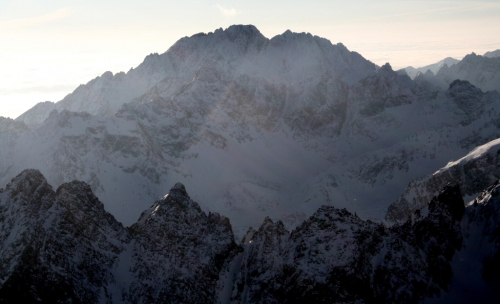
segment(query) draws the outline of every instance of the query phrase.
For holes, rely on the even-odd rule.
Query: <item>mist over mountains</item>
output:
[[[169,302],[194,302],[221,297],[236,303],[286,302],[293,298],[318,301],[316,293],[340,302],[386,300],[390,302],[419,301],[447,293],[449,286],[460,286],[450,269],[463,269],[451,260],[456,252],[477,238],[463,236],[472,222],[449,214],[448,208],[428,205],[449,182],[460,185],[451,194],[458,207],[487,189],[495,197],[493,185],[499,174],[498,139],[500,135],[500,58],[493,53],[483,56],[472,53],[459,61],[443,60],[412,76],[410,71],[394,71],[389,63],[379,67],[342,45],[310,34],[286,32],[268,40],[253,26],[239,25],[180,39],[163,54],[151,54],[137,67],[123,74],[107,72],[79,87],[58,103],[40,103],[14,120],[0,117],[0,185],[32,184],[31,179],[45,186],[4,191],[2,219],[11,226],[2,241],[6,249],[15,235],[31,235],[9,255],[1,255],[6,263],[17,263],[20,252],[41,252],[31,243],[42,226],[48,238],[58,238],[59,228],[45,228],[44,217],[55,218],[52,225],[73,226],[73,211],[83,199],[91,207],[98,198],[108,228],[95,228],[89,237],[102,230],[114,236],[102,238],[103,265],[90,266],[84,257],[78,279],[99,278],[86,292],[70,284],[62,289],[73,290],[78,301],[110,303],[118,301],[117,294],[131,303],[143,301],[154,303],[176,294]],[[300,259],[311,255],[315,230],[325,234],[320,243],[329,248],[347,246],[349,250],[334,251],[319,258],[318,265],[326,265],[330,259],[342,261],[324,271]],[[387,283],[393,274],[407,271],[407,261],[377,256],[381,251],[395,255],[414,254],[417,267],[389,290],[374,284],[374,276]],[[448,226],[437,240],[455,238],[450,244],[428,244],[427,230],[441,220]],[[10,203],[22,198],[28,204],[37,192],[41,203],[31,211],[11,211]],[[476,270],[478,283],[491,299],[495,274],[486,282],[482,270]],[[498,237],[492,234],[492,247],[481,247],[495,266],[498,260]],[[478,201],[496,207],[496,199],[486,202],[484,195],[464,213],[474,219]],[[344,252],[373,252],[373,257],[350,255],[343,260],[339,257]],[[4,268],[0,274],[1,284],[11,280],[13,272]],[[178,295],[194,289],[200,292],[187,299]],[[186,196],[184,185],[199,204],[193,205]],[[38,285],[49,270],[38,273],[34,285]],[[67,280],[69,274],[57,274],[52,281]],[[126,281],[118,282],[116,276],[127,271]],[[425,219],[416,218],[415,211],[429,213]],[[33,173],[18,174],[29,167],[40,171]],[[175,240],[187,240],[174,251]],[[335,276],[353,283],[345,286]],[[49,185],[61,185],[54,194]],[[179,196],[179,202],[161,203]],[[52,209],[69,210],[64,216]],[[434,265],[446,273],[433,273]],[[245,236],[241,246],[233,241]],[[98,272],[85,274],[87,266]],[[69,186],[68,196],[59,196]],[[198,286],[193,277],[203,277]],[[69,199],[72,207],[61,207]],[[81,294],[93,294],[84,301]],[[408,293],[395,292],[401,287]],[[195,239],[200,232],[203,240]]]

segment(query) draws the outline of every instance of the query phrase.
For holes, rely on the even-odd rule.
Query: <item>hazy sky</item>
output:
[[[500,1],[411,1],[399,0],[369,1],[336,1],[330,0],[288,1],[205,1],[187,0],[183,1],[155,0],[74,0],[70,1],[0,0],[0,116],[15,118],[35,104],[47,100],[57,102],[77,87],[109,70],[115,73],[128,70],[140,64],[146,55],[154,52],[163,53],[179,38],[201,32],[212,32],[218,28],[226,28],[233,24],[254,24],[268,39],[289,29],[294,32],[308,32],[328,39],[333,43],[341,42],[349,49],[380,65],[389,61],[395,70],[409,65],[417,67],[433,63],[449,56],[459,59],[471,52],[480,54],[500,48]]]

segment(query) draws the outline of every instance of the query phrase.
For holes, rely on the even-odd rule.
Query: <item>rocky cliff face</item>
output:
[[[200,303],[296,303],[310,302],[351,303],[368,302],[403,303],[461,301],[478,298],[487,303],[497,300],[500,281],[497,272],[500,247],[498,232],[500,226],[499,183],[495,183],[479,195],[472,205],[465,207],[459,187],[448,185],[423,209],[418,209],[402,224],[389,227],[360,219],[356,214],[330,206],[323,206],[290,233],[280,221],[274,222],[268,217],[257,230],[249,229],[241,245],[237,245],[228,219],[215,213],[205,214],[189,196],[181,183],[176,184],[165,197],[155,202],[130,228],[125,228],[106,212],[87,184],[76,181],[63,184],[55,192],[37,170],[25,170],[0,191],[0,300],[4,303]]]
[[[238,251],[228,219],[217,214],[206,215],[189,197],[181,184],[177,184],[164,199],[160,200],[141,216],[138,222],[129,229],[125,228],[106,212],[87,184],[76,181],[63,184],[54,192],[43,176],[36,170],[25,170],[0,191],[0,216],[2,228],[0,238],[0,302],[5,303],[160,303],[202,303],[217,297],[219,274]]]
[[[380,224],[364,221],[347,211],[325,206],[316,211],[308,220],[291,232],[286,231],[281,222],[274,223],[267,218],[259,229],[245,238],[245,248],[239,276],[235,283],[232,299],[234,303],[297,303],[310,302],[319,303],[326,302],[341,303],[368,302],[402,303],[417,302],[425,298],[440,295],[443,291],[448,289],[452,276],[450,261],[456,250],[461,249],[462,239],[460,228],[461,219],[465,210],[458,187],[448,187],[430,203],[428,214],[399,226],[389,229]]]
[[[400,226],[395,226],[390,229],[411,245],[425,252],[427,265],[426,269],[430,280],[437,284],[442,289],[447,290],[452,278],[452,274],[450,262],[456,250],[460,250],[462,246],[463,237],[461,232],[460,223],[465,211],[464,203],[458,186],[447,185],[439,194],[438,196],[434,197],[424,210],[418,209],[412,217],[409,217],[406,223]],[[439,295],[438,288],[430,291]]]
[[[479,194],[474,201],[466,208],[466,212],[462,224],[462,232],[464,236],[463,249],[455,255],[453,266],[453,271],[456,276],[452,279],[451,289],[458,291],[455,297],[450,296],[450,300],[455,301],[461,298],[464,302],[478,300],[488,302],[499,299],[500,295],[499,289],[500,279],[498,270],[500,263],[500,239],[499,235],[500,227],[500,218],[499,214],[500,202],[500,183],[497,181]],[[461,280],[467,276],[470,278],[470,284]],[[485,282],[488,284],[481,284]]]
[[[134,240],[130,270],[135,279],[129,288],[130,295],[129,299],[131,303],[204,303],[213,302],[217,297],[217,285],[221,271],[228,267],[228,263],[238,252],[230,223],[228,219],[216,213],[205,214],[195,202],[191,200],[186,191],[184,185],[177,183],[163,199],[158,201],[140,216],[138,222],[130,227]]]
[[[497,182],[481,194],[471,206],[465,207],[459,187],[455,185],[446,185],[424,209],[419,209],[402,224],[387,228],[382,225],[362,220],[347,211],[326,206],[321,208],[301,225],[291,232],[286,231],[281,222],[274,223],[268,218],[257,231],[250,229],[243,241],[245,249],[233,292],[232,303],[301,303],[305,302],[356,303],[360,302],[409,303],[426,302],[432,298],[432,303],[445,303],[450,302],[465,303],[478,299],[493,304],[498,298],[498,279],[495,270],[497,266],[499,250],[498,237],[494,232],[499,224]]]
[[[109,303],[111,300],[109,286],[114,280],[111,270],[115,262],[115,256],[123,250],[128,237],[124,228],[109,213],[105,212],[103,206],[92,193],[89,186],[81,182],[74,182],[61,185],[55,193],[38,171],[26,170],[14,179],[1,194],[2,240],[2,261],[0,298],[3,303],[36,302]]]

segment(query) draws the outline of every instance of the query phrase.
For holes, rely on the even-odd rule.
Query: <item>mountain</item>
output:
[[[229,219],[216,213],[205,214],[196,202],[191,200],[183,184],[177,183],[164,198],[158,201],[141,215],[136,223],[129,228],[135,241],[132,253],[132,262],[125,265],[130,268],[133,280],[130,286],[130,303],[206,303],[213,302],[218,296],[218,288],[224,288],[224,281],[219,283],[219,279],[229,262],[239,251],[234,239],[232,228]]]
[[[448,84],[457,79],[468,81],[477,87],[485,91],[495,90],[500,91],[500,57],[489,57],[477,55],[475,53],[471,53],[463,58],[461,61],[452,66],[444,65],[438,72],[436,76],[445,80]]]
[[[127,73],[121,72],[114,75],[112,72],[108,71],[85,84],[78,87],[71,93],[55,104],[50,102],[40,103],[36,105],[31,109],[19,116],[16,120],[21,121],[31,126],[36,127],[43,123],[53,110],[61,112],[65,110],[75,112],[85,112],[95,115],[108,117],[113,116],[122,105],[141,95],[155,84],[166,77],[172,77],[176,78],[184,76],[181,73],[169,67],[170,63],[168,59],[160,60],[158,54],[151,54],[136,68],[131,70]]]
[[[435,75],[432,71],[428,70],[424,73],[420,72],[417,72],[416,76],[414,77],[414,81],[418,84],[424,88],[429,91],[444,91],[448,89],[449,88],[449,84],[447,82],[440,78]]]
[[[126,230],[109,213],[105,212],[103,206],[92,193],[89,186],[77,181],[61,185],[55,192],[42,175],[37,170],[25,170],[10,182],[1,193],[1,250],[0,299],[2,303],[33,303],[41,300],[47,303],[51,302],[96,303],[109,297],[109,286],[114,280],[110,267],[115,263],[115,256],[125,249],[123,243],[127,241]]]
[[[419,73],[423,73],[424,74],[428,72],[426,71],[430,71],[434,74],[438,74],[437,73],[444,65],[451,66],[461,61],[450,57],[446,57],[446,58],[437,62],[433,64],[427,65],[423,67],[415,68],[411,66],[409,66],[403,69],[407,74],[410,78],[414,79]]]
[[[496,49],[498,50],[486,52],[486,53],[482,55],[485,57],[493,58],[496,57],[500,57],[500,49]]]
[[[35,128],[42,124],[53,110],[56,110],[56,106],[53,102],[47,101],[38,103],[30,109],[19,116],[14,120],[24,123],[32,128]]]
[[[364,219],[382,222],[388,207],[404,190],[410,181],[441,168],[451,159],[457,159],[475,147],[500,137],[497,119],[500,105],[498,92],[484,92],[465,81],[452,82],[445,91],[430,77],[413,80],[392,70],[390,64],[378,67],[344,46],[310,34],[286,32],[271,39],[265,38],[254,26],[232,26],[227,29],[180,39],[166,53],[149,55],[140,66],[126,73],[114,75],[107,73],[83,86],[56,104],[35,107],[32,111],[54,107],[43,122],[39,115],[26,115],[16,121],[16,136],[7,135],[10,144],[0,146],[0,155],[6,156],[0,164],[0,182],[6,183],[25,168],[36,168],[42,172],[50,184],[59,185],[76,179],[86,182],[111,214],[124,225],[132,225],[139,213],[164,194],[164,189],[179,181],[190,187],[192,196],[204,198],[200,206],[204,212],[224,213],[234,222],[233,231],[240,238],[250,226],[258,226],[267,215],[274,220],[285,219],[286,228],[290,230],[324,204],[348,209]]]
[[[306,221],[290,233],[285,230],[281,222],[274,223],[267,218],[260,228],[245,239],[246,244],[239,275],[235,283],[233,294],[237,293],[234,303],[259,303],[266,302],[287,303],[320,302],[344,303],[367,302],[402,303],[416,303],[427,297],[439,296],[446,290],[452,279],[452,275],[450,262],[454,253],[462,247],[462,235],[460,231],[460,222],[465,210],[458,187],[447,187],[430,203],[428,215],[417,220],[389,229],[380,224],[362,220],[345,210],[327,206],[321,207]]]
[[[500,179],[500,173],[498,169],[500,166],[500,139],[497,139],[478,147],[465,156],[455,161],[451,161],[444,167],[433,173],[417,179],[410,182],[405,192],[389,206],[386,217],[390,221],[403,221],[417,209],[423,208],[429,201],[433,197],[437,194],[440,189],[450,182],[460,185],[462,192],[466,197],[467,201],[476,196],[484,189],[498,179]]]
[[[489,187],[465,208],[459,186],[447,185],[423,209],[418,209],[402,224],[388,228],[381,224],[363,220],[344,209],[323,205],[293,231],[287,230],[281,221],[275,222],[268,217],[257,230],[250,228],[239,246],[235,243],[230,220],[218,214],[203,212],[191,198],[182,184],[176,183],[167,194],[142,213],[132,226],[125,228],[108,213],[87,184],[78,181],[62,184],[55,192],[38,170],[28,169],[18,175],[0,191],[0,302],[5,303],[181,303],[287,303],[319,302],[348,303],[371,302],[399,303],[406,302],[458,303],[479,300],[483,303],[494,303],[499,298],[498,262],[500,254],[500,218],[499,181]]]
[[[472,53],[466,56],[461,60],[448,57],[436,63],[419,68],[407,67],[398,71],[401,74],[405,74],[417,81],[417,77],[426,78],[427,82],[434,87],[445,90],[447,86],[457,79],[468,81],[477,87],[484,91],[496,90],[500,92],[500,80],[499,72],[500,60],[496,59],[499,57],[499,50],[488,52],[482,56]],[[423,80],[418,80],[420,82]]]
[[[270,40],[266,38],[253,26],[232,26],[225,30],[219,29],[212,33],[206,34],[202,33],[180,39],[166,52],[160,55],[156,53],[146,57],[138,67],[127,72],[114,75],[109,71],[79,87],[52,107],[45,107],[43,112],[47,118],[51,111],[55,109],[60,112],[64,110],[75,112],[87,112],[93,115],[112,116],[125,104],[137,98],[162,81],[167,82],[171,90],[170,94],[177,94],[181,87],[189,84],[196,78],[215,81],[220,76],[227,76],[227,69],[234,69],[235,76],[243,74],[257,74],[268,81],[278,81],[293,84],[300,72],[303,78],[322,75],[327,72],[349,81],[357,80],[368,72],[375,69],[375,65],[363,59],[359,54],[349,51],[341,44],[333,45],[325,39],[309,34],[295,34],[289,31]],[[44,120],[33,119],[33,115],[23,114],[18,119],[30,125]],[[39,105],[33,109],[39,118],[43,115]],[[222,74],[211,74],[213,68],[219,69]],[[229,64],[220,65],[222,59]],[[304,53],[309,55],[304,58]]]
[[[0,172],[5,172],[9,166],[9,160],[14,159],[16,151],[14,148],[19,137],[20,136],[28,131],[29,127],[25,123],[16,121],[12,119],[3,117],[0,116],[0,157],[2,160],[0,163]]]
[[[95,197],[87,184],[78,181],[62,184],[55,192],[37,170],[25,170],[0,191],[0,215],[2,228],[0,236],[0,302],[5,303],[157,303],[200,303],[216,298],[219,276],[227,263],[238,251],[228,218],[215,214],[205,214],[189,197],[182,184],[176,184],[167,195],[142,214],[137,223],[128,229],[124,227],[105,211],[101,202]]]

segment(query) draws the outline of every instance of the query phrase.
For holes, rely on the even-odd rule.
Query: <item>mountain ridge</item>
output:
[[[327,300],[336,302],[383,301],[389,303],[457,300],[468,301],[478,296],[488,303],[498,298],[497,274],[490,271],[500,251],[500,241],[494,232],[500,228],[500,185],[498,181],[483,191],[470,206],[465,207],[458,186],[448,185],[424,207],[411,215],[404,224],[388,228],[381,224],[365,221],[344,209],[324,205],[290,233],[281,222],[266,218],[257,230],[249,229],[241,245],[235,243],[229,218],[213,213],[204,213],[190,197],[182,184],[176,183],[165,197],[157,201],[141,215],[135,224],[126,229],[106,212],[87,184],[78,181],[62,184],[55,192],[38,170],[25,170],[15,177],[0,193],[0,217],[3,223],[0,238],[0,299],[5,303],[14,303],[21,298],[26,303],[49,303],[56,301],[79,303],[177,303],[182,302],[211,303],[218,299],[226,303],[257,303],[275,301],[286,303]],[[459,276],[470,263],[484,265],[481,269],[475,267],[473,283]],[[473,284],[478,290],[464,291],[460,284]],[[31,226],[19,225],[27,215]],[[23,208],[34,212],[13,212],[14,208]],[[475,242],[481,246],[469,246]]]
[[[428,72],[426,71],[430,71],[434,74],[437,74],[438,72],[444,65],[451,66],[459,62],[460,60],[454,58],[448,57],[447,57],[437,62],[422,67],[416,68],[409,66],[399,71],[403,71],[403,70],[407,73],[410,78],[414,79],[419,73],[423,73],[424,74]]]

